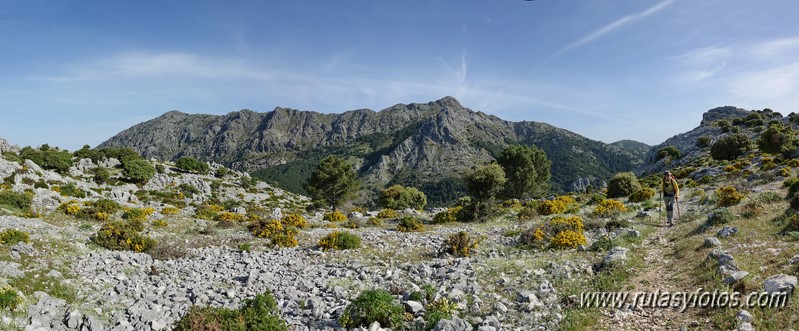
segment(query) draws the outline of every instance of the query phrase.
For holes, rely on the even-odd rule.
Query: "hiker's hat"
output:
[[[671,172],[667,170],[667,171],[664,172],[664,175],[671,175]]]

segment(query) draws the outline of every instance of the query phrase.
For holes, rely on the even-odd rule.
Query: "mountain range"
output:
[[[619,172],[632,170],[642,163],[649,146],[639,142],[625,141],[609,144],[589,139],[573,132],[544,123],[530,121],[512,122],[464,107],[455,98],[445,97],[439,100],[426,103],[398,104],[377,112],[369,109],[350,110],[340,114],[329,114],[278,107],[268,113],[243,110],[221,115],[186,114],[178,111],[170,111],[156,118],[133,126],[102,143],[97,147],[131,147],[146,157],[172,161],[185,156],[221,163],[234,169],[252,172],[253,176],[294,192],[305,194],[303,184],[321,158],[331,154],[339,155],[355,165],[367,191],[375,192],[387,185],[396,184],[418,187],[427,194],[431,205],[440,205],[462,196],[465,190],[461,178],[464,172],[493,160],[503,148],[513,144],[535,145],[545,151],[552,164],[553,190],[565,191],[572,182],[580,178],[606,179]]]

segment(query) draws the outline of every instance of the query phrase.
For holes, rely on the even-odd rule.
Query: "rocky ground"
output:
[[[719,167],[702,168],[681,178],[681,183],[695,181],[683,191],[682,215],[675,227],[664,227],[655,198],[638,204],[623,199],[628,211],[606,218],[594,214],[591,194],[579,194],[567,213],[584,218],[588,242],[575,249],[539,249],[520,246],[520,233],[548,221],[551,217],[539,215],[525,221],[517,217],[521,207],[505,206],[500,216],[485,223],[429,224],[437,210],[399,212],[426,222],[424,232],[397,232],[397,218],[386,219],[383,225],[370,225],[369,220],[378,212],[360,210],[347,216],[362,227],[348,230],[362,238],[362,248],[339,251],[324,251],[317,244],[321,238],[347,223],[323,221],[321,212],[304,211],[309,200],[250,180],[246,174],[220,171],[217,165],[209,175],[182,173],[165,164],[165,170],[141,186],[123,182],[98,184],[88,179],[91,168],[106,167],[119,176],[114,159],[98,163],[80,159],[65,175],[46,170],[31,161],[15,162],[0,158],[0,174],[5,190],[32,193],[34,214],[4,209],[0,215],[0,230],[15,229],[29,234],[31,241],[0,246],[0,287],[11,286],[22,299],[15,309],[0,310],[0,328],[14,330],[169,330],[193,306],[238,308],[244,300],[269,290],[274,294],[281,314],[292,330],[338,330],[342,311],[364,290],[377,288],[389,291],[404,307],[411,327],[424,325],[425,305],[412,299],[411,293],[431,289],[431,296],[456,304],[455,316],[436,323],[434,330],[571,330],[594,329],[628,330],[783,329],[797,328],[799,308],[795,303],[781,309],[700,309],[606,308],[592,309],[579,307],[579,293],[591,291],[694,291],[699,287],[713,290],[778,291],[795,289],[799,248],[783,230],[787,223],[784,178],[775,174],[781,169],[760,172],[744,177]],[[127,208],[152,208],[144,232],[159,242],[156,248],[146,253],[107,250],[90,241],[104,222],[66,214],[63,204],[91,202],[108,198]],[[256,214],[276,220],[289,213],[302,213],[311,226],[298,232],[298,247],[277,248],[248,232],[245,221],[223,222],[202,215],[201,208],[224,200],[229,212],[244,217]],[[455,257],[442,251],[442,244],[451,235],[461,231],[483,239],[476,252],[468,257]],[[733,184],[745,197],[730,208],[730,219],[716,225],[707,222],[718,209],[718,188]],[[86,197],[67,196],[55,188],[73,183]],[[754,157],[749,169],[762,167]],[[175,194],[162,201],[158,192]],[[713,178],[703,183],[694,182],[706,176]],[[382,327],[373,324],[367,329],[376,331]],[[178,190],[195,193],[178,195]],[[110,217],[119,219],[121,211]]]

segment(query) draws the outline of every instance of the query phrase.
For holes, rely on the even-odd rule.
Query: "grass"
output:
[[[733,256],[739,268],[750,273],[743,281],[743,286],[730,287],[722,282],[723,277],[717,274],[715,262],[705,267],[701,264],[711,250],[702,247],[704,239],[715,235],[723,226],[715,226],[702,233],[691,231],[701,226],[704,220],[698,217],[678,225],[668,236],[675,244],[671,257],[676,261],[692,261],[688,263],[674,263],[675,272],[686,275],[682,278],[684,288],[703,288],[711,291],[716,290],[730,292],[743,289],[746,293],[761,290],[763,280],[773,275],[782,273],[797,275],[797,270],[789,268],[787,260],[799,253],[799,248],[778,235],[782,228],[782,223],[771,221],[780,218],[787,207],[787,202],[783,201],[778,202],[771,196],[762,195],[755,196],[756,200],[764,203],[763,210],[750,218],[738,218],[725,225],[739,227],[739,234],[726,238],[722,238],[722,249]],[[786,308],[778,309],[745,308],[754,315],[753,325],[756,329],[777,330],[796,328],[799,324],[799,305],[792,299]],[[687,313],[700,321],[708,321],[702,327],[721,329],[731,329],[738,326],[733,324],[739,308],[695,308]],[[730,208],[736,214],[741,213],[746,203]],[[776,255],[765,250],[771,247],[778,250]]]

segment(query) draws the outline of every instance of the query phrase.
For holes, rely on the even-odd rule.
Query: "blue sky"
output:
[[[628,138],[654,145],[698,125],[703,112],[717,106],[732,105],[749,109],[770,108],[785,115],[799,110],[799,0],[659,0],[655,1],[603,0],[570,1],[550,0],[308,1],[304,0],[268,1],[74,1],[0,0],[0,136],[19,146],[48,144],[73,150],[85,144],[96,145],[120,131],[173,109],[191,113],[222,114],[246,108],[264,113],[278,106],[329,113],[364,108],[379,110],[398,103],[427,102],[449,95],[458,98],[464,106],[514,121],[528,120],[545,122],[606,143]]]

